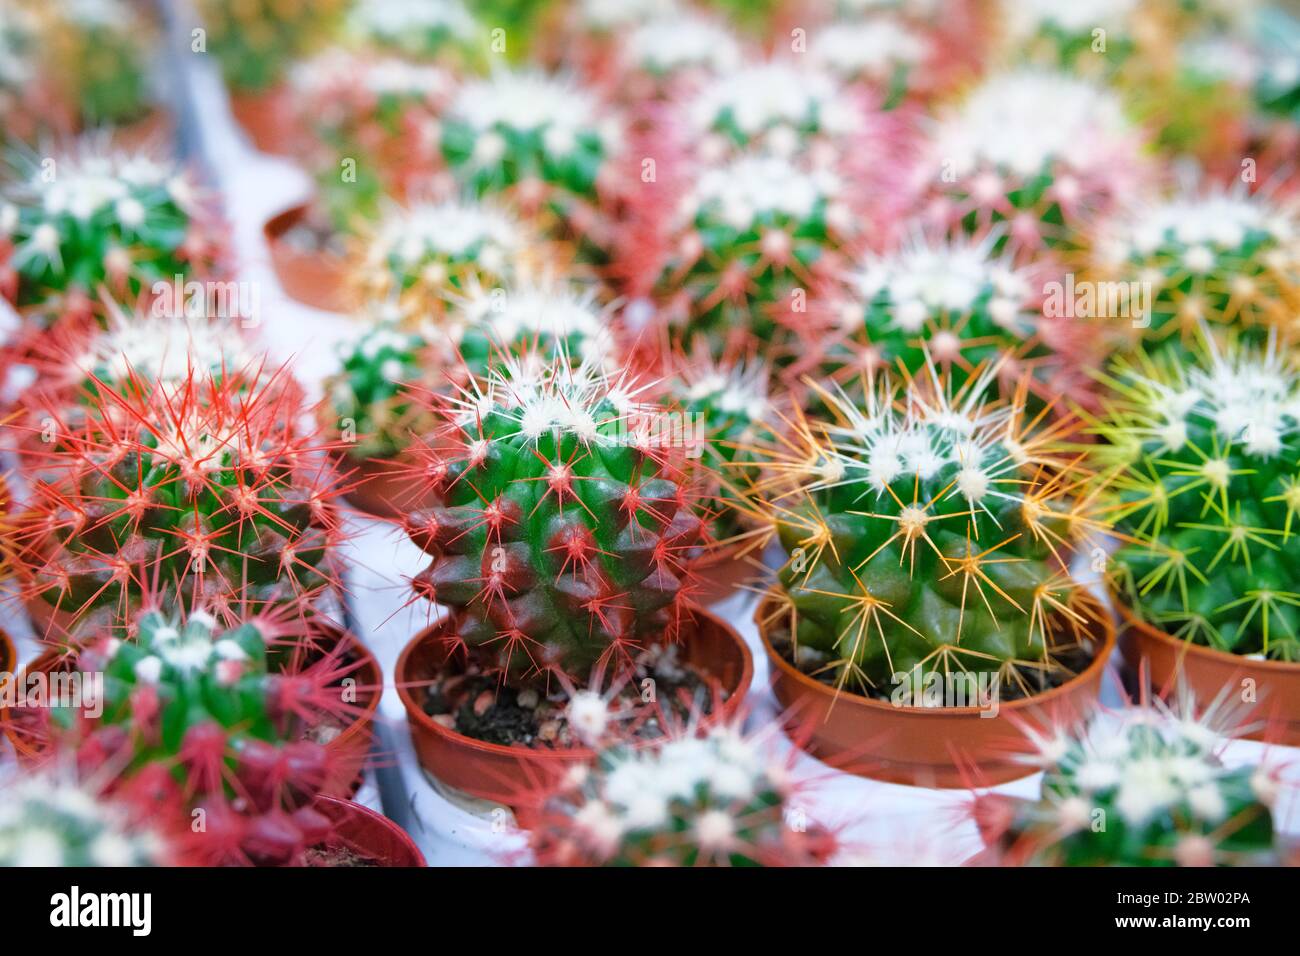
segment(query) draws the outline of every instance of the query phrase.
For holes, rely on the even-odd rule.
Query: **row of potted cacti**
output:
[[[1300,402],[1293,349],[1300,298],[1300,234],[1289,206],[1261,192],[1167,191],[1111,79],[1078,77],[1079,30],[1040,15],[1033,45],[1052,62],[993,72],[963,95],[929,69],[878,71],[723,51],[668,87],[633,83],[611,51],[630,21],[579,17],[569,28],[585,70],[612,83],[517,68],[478,78],[454,18],[417,37],[376,13],[347,53],[359,79],[322,87],[307,66],[284,104],[318,120],[303,157],[327,156],[323,224],[299,216],[270,231],[281,267],[305,258],[319,269],[297,287],[364,316],[319,404],[202,303],[188,317],[166,279],[223,275],[219,233],[199,194],[173,165],[91,139],[7,185],[0,223],[4,289],[30,320],[7,360],[39,371],[14,408],[22,513],[8,539],[17,581],[41,633],[75,646],[77,662],[124,695],[90,726],[5,718],[33,756],[75,755],[78,786],[126,800],[118,826],[147,798],[215,819],[217,841],[183,849],[246,862],[303,862],[342,845],[319,820],[356,774],[334,774],[314,733],[364,739],[365,706],[332,707],[343,689],[382,683],[363,650],[318,623],[340,599],[342,499],[396,524],[431,558],[410,589],[443,616],[409,643],[393,674],[422,763],[452,788],[517,808],[540,862],[819,862],[844,849],[825,828],[781,823],[790,781],[752,755],[735,727],[754,669],[737,630],[702,607],[751,563],[765,588],[755,618],[787,729],[814,755],[868,777],[932,786],[985,786],[1051,766],[1040,806],[976,805],[999,861],[1217,862],[1270,851],[1268,775],[1223,771],[1213,741],[1163,713],[1118,734],[1089,719],[1115,632],[1095,585],[1106,581],[1125,616],[1124,654],[1163,691],[1186,679],[1204,704],[1249,681],[1248,732],[1296,740],[1294,543]],[[323,45],[284,12],[220,4],[208,21],[246,89],[273,87],[285,50]],[[270,656],[260,615],[301,625],[332,666]],[[1204,823],[1251,818],[1246,837],[1221,847],[1183,818]],[[1091,292],[1123,283],[1122,313],[1076,298],[1074,276]],[[1163,775],[1145,791],[1123,793],[1127,758]],[[1084,812],[1113,802],[1123,828],[1089,832]],[[313,255],[339,227],[351,232],[333,266]],[[98,306],[101,295],[143,300],[138,312]],[[315,25],[343,11],[291,5]],[[386,64],[395,36],[419,42]],[[1049,730],[1059,750],[1028,759]],[[1107,732],[1127,747],[1095,753]],[[330,168],[354,158],[355,182]]]

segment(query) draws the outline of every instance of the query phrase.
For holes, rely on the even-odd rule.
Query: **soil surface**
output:
[[[486,673],[473,661],[460,671],[440,674],[425,690],[424,711],[438,722],[466,736],[494,744],[561,748],[582,745],[564,718],[568,695],[555,684],[549,693],[500,683],[498,675]],[[624,717],[624,727],[635,739],[654,739],[664,734],[660,711],[672,722],[686,722],[693,712],[707,714],[728,696],[715,677],[679,660],[679,647],[671,645],[647,648],[637,658],[634,677],[626,682],[609,702],[610,713]],[[654,681],[654,705],[643,700],[644,679]]]
[[[322,845],[307,849],[304,855],[304,863],[310,867],[348,868],[359,867],[380,867],[380,863],[372,858],[363,856],[346,847]]]

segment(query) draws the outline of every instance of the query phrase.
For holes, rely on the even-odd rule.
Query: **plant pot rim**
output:
[[[470,737],[440,723],[427,714],[415,699],[410,682],[403,679],[411,657],[434,633],[447,625],[452,616],[447,615],[417,632],[402,650],[395,665],[396,689],[409,719],[436,736],[478,753],[517,760],[523,755],[543,761],[553,760],[565,762],[588,761],[596,756],[596,751],[588,747],[542,748],[496,744]],[[732,694],[710,717],[725,717],[733,714],[747,695],[754,674],[753,657],[748,647],[735,629],[723,619],[703,608],[696,606],[688,611],[693,615],[710,619],[719,630],[727,635],[739,650],[742,662],[741,671]]]
[[[767,629],[762,622],[762,613],[774,599],[776,588],[771,586],[756,605],[754,617],[760,639],[769,660],[788,678],[793,679],[802,689],[823,696],[834,696],[837,701],[845,698],[854,705],[889,713],[914,715],[923,719],[936,719],[944,717],[981,717],[986,709],[978,706],[956,707],[919,707],[912,705],[897,706],[891,703],[846,690],[838,690],[808,676],[785,660],[775,649],[768,638]],[[1052,703],[1056,698],[1066,696],[1079,684],[1096,676],[1105,668],[1116,643],[1116,630],[1111,620],[1107,617],[1098,619],[1101,643],[1088,666],[1059,685],[1037,695],[999,702],[999,711],[1025,710]]]
[[[412,856],[414,863],[401,865],[427,866],[427,862],[421,850],[407,831],[390,818],[375,810],[348,799],[323,794],[316,797],[316,803],[337,808],[342,814],[349,814],[368,823],[382,828],[394,836],[398,841]]]
[[[18,661],[16,645],[5,629],[0,628],[0,672],[12,672],[17,670]]]
[[[1112,588],[1110,592],[1113,604],[1118,611],[1126,627],[1136,630],[1144,637],[1162,644],[1180,654],[1218,663],[1234,662],[1244,671],[1252,669],[1265,669],[1280,674],[1293,675],[1300,678],[1300,663],[1248,657],[1194,643],[1177,637],[1140,618],[1128,603]]]

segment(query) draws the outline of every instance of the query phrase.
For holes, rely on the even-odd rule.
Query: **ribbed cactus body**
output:
[[[631,649],[674,634],[692,549],[701,542],[701,525],[668,435],[655,433],[663,409],[638,403],[626,380],[612,380],[597,366],[525,355],[497,366],[483,389],[467,396],[453,418],[462,448],[450,456],[442,488],[444,506],[410,516],[409,530],[434,558],[416,579],[417,590],[456,612],[456,635],[514,677],[554,668],[583,679],[598,662],[615,671],[626,665]]]
[[[961,405],[929,397],[919,388],[902,397],[904,414],[891,407],[892,391],[871,391],[863,406],[826,392],[827,417],[800,425],[796,442],[766,467],[759,497],[770,510],[788,559],[779,572],[779,604],[789,610],[800,663],[830,672],[839,686],[880,695],[921,686],[926,680],[952,672],[997,677],[1000,694],[1030,692],[1061,676],[1057,657],[1085,643],[1097,613],[1068,571],[1072,548],[1089,527],[1086,517],[1069,503],[1049,436],[1023,426],[1019,409],[995,406],[985,411],[974,396]]]
[[[52,773],[30,774],[7,784],[0,791],[0,867],[134,867],[172,864],[167,845],[136,809],[70,779],[65,779]]]
[[[1112,379],[1119,391],[1097,429],[1107,442],[1095,450],[1113,496],[1112,518],[1123,543],[1114,556],[1118,587],[1140,617],[1175,635],[1220,650],[1290,661],[1300,660],[1300,594],[1294,581],[1300,559],[1300,382],[1288,358],[1271,351],[1249,350],[1218,353],[1208,348],[1188,367],[1175,355],[1115,368]]]

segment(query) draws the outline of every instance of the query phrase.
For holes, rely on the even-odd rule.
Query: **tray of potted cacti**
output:
[[[91,693],[44,708],[44,743],[31,759],[56,766],[74,756],[78,771],[112,798],[122,795],[147,802],[156,826],[189,830],[182,845],[189,858],[206,865],[391,866],[423,865],[415,845],[391,821],[346,801],[367,755],[369,741],[365,725],[373,711],[375,687],[366,688],[370,703],[359,703],[357,680],[364,679],[362,666],[345,665],[337,649],[296,671],[275,669],[276,656],[309,651],[305,644],[283,642],[283,621],[272,615],[252,614],[223,627],[204,609],[184,612],[144,608],[117,629],[81,633],[71,673],[99,680]],[[378,676],[371,659],[369,679]]]
[[[1295,577],[1300,561],[1300,537],[1293,526],[1300,511],[1299,378],[1293,356],[1270,346],[1216,345],[1207,333],[1190,360],[1174,352],[1117,362],[1107,376],[1112,392],[1095,427],[1103,441],[1095,447],[1096,465],[1110,497],[1106,510],[1120,543],[1111,563],[1112,591],[1125,624],[1121,648],[1134,669],[1145,661],[1156,689],[1167,692],[1182,678],[1199,697],[1212,700],[1225,686],[1252,707],[1250,735],[1293,745],[1300,743],[1300,600]]]
[[[1022,406],[981,398],[995,372],[988,367],[961,389],[916,378],[900,389],[886,379],[865,379],[855,391],[816,389],[822,408],[816,415],[800,416],[760,463],[758,479],[748,493],[754,507],[766,510],[785,559],[755,615],[772,671],[775,696],[813,754],[840,768],[889,781],[944,787],[1003,782],[1033,772],[1016,757],[1049,720],[1081,720],[1093,704],[1115,635],[1101,603],[1072,571],[1075,554],[1098,526],[1086,496],[1075,497],[1084,480],[1063,439],[1069,423],[1025,414]]]
[[[1173,710],[1158,702],[1098,715],[1085,726],[1048,736],[1029,759],[1044,772],[1042,795],[1032,800],[991,793],[976,796],[970,808],[987,848],[969,862],[974,865],[1025,866],[1282,866],[1292,851],[1275,827],[1274,808],[1284,785],[1277,764],[1227,764],[1221,753],[1230,740],[1217,725],[1224,712],[1198,712],[1189,696]]]
[[[436,485],[441,505],[407,516],[407,532],[433,559],[412,581],[416,594],[446,608],[446,615],[411,640],[397,662],[397,688],[410,722],[416,754],[432,776],[454,789],[511,806],[527,790],[560,778],[571,764],[591,759],[585,742],[601,737],[591,725],[627,724],[639,739],[654,739],[672,717],[698,707],[706,725],[738,707],[753,674],[749,653],[733,627],[694,605],[691,566],[710,536],[682,444],[663,424],[668,409],[650,399],[631,372],[609,372],[601,362],[528,351],[503,359],[447,407],[447,424],[460,436]]]

